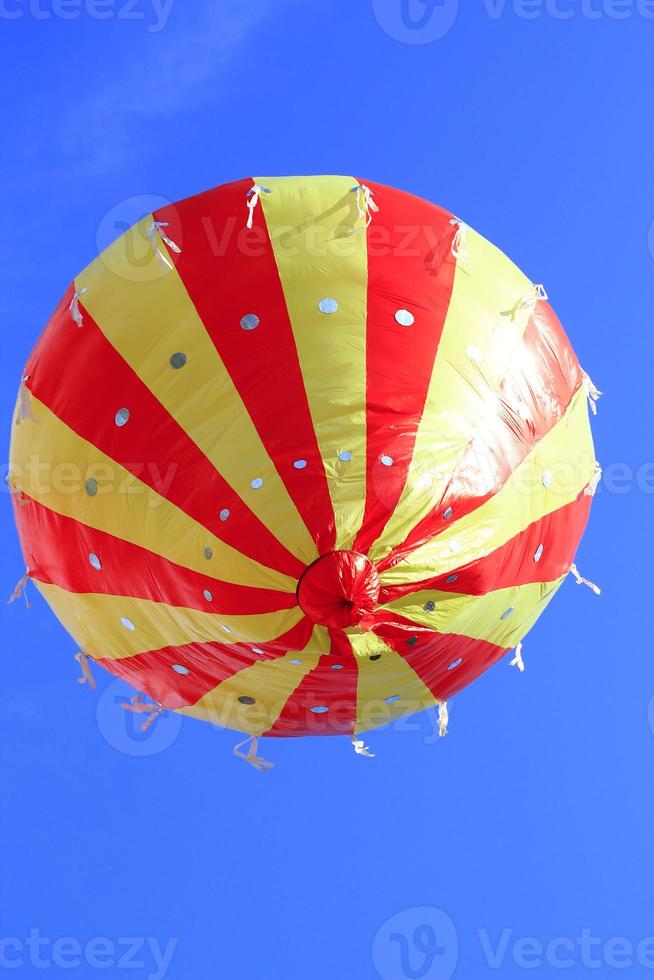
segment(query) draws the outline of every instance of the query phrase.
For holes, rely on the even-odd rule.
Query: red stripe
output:
[[[157,212],[156,220],[168,221],[171,238],[183,241],[182,253],[175,258],[178,272],[290,496],[321,553],[333,549],[335,538],[335,522],[323,464],[309,408],[290,320],[261,204],[255,209],[253,230],[246,229],[246,193],[253,183],[245,180],[222,186]],[[246,313],[255,313],[261,321],[255,330],[243,330],[239,322]],[[302,459],[308,464],[299,470],[293,464]]]
[[[329,655],[322,655],[317,664],[302,680],[287,702],[271,730],[264,734],[268,736],[340,735],[353,734],[356,721],[356,698],[358,675],[358,666],[347,637],[340,630],[330,630],[331,647]],[[312,709],[327,707],[327,712],[316,713]]]
[[[379,572],[396,564],[417,548],[438,534],[448,526],[448,520],[457,520],[478,508],[502,488],[516,468],[562,417],[582,382],[582,373],[575,355],[557,317],[548,303],[540,300],[531,318],[520,345],[520,352],[513,360],[500,388],[497,406],[486,414],[460,462],[441,499],[430,513],[416,525],[404,541],[378,564]],[[450,507],[452,512],[450,519],[444,517]]]
[[[490,554],[432,578],[401,585],[385,587],[380,590],[380,602],[388,603],[419,591],[430,589],[461,594],[480,595],[496,590],[540,582],[553,582],[568,572],[588,520],[592,498],[582,491],[575,500],[535,522]],[[543,549],[541,558],[535,562],[534,557],[541,544]],[[386,618],[383,610],[378,610],[372,617]]]
[[[201,574],[171,562],[153,552],[57,513],[24,495],[21,502],[15,505],[15,516],[24,556],[32,578],[45,583],[56,585],[72,593],[91,593],[127,596],[215,613],[234,615],[255,615],[294,607],[297,603],[295,595],[272,590],[250,588],[220,581],[211,575],[212,562],[207,560],[207,574]],[[89,553],[94,553],[103,564],[98,571],[89,562]],[[207,588],[212,594],[212,600],[208,602],[203,593]]]
[[[247,507],[188,436],[106,338],[82,305],[83,327],[78,329],[72,321],[67,306],[73,294],[70,288],[31,355],[27,370],[30,376],[28,387],[66,425],[238,551],[263,564],[295,578],[302,573],[304,565],[280,544],[270,531]],[[114,423],[115,412],[122,407],[130,408],[130,421],[120,429]],[[231,512],[229,520],[221,521],[218,514],[226,506]],[[162,370],[171,369],[162,354]]]
[[[304,619],[284,635],[266,643],[244,644],[229,644],[216,642],[196,643],[168,647],[120,659],[98,658],[95,662],[166,707],[172,709],[193,705],[225,680],[257,662],[277,659],[291,649],[302,649],[309,640],[314,626]],[[189,674],[180,674],[172,668],[174,664],[189,669]],[[247,696],[250,692],[244,688],[243,694]]]
[[[391,616],[387,614],[385,623],[374,629],[375,634],[404,659],[438,700],[444,700],[466,687],[506,653],[507,649],[482,640],[456,634],[441,634],[421,628],[400,616]]]
[[[366,356],[367,388],[367,489],[364,518],[354,549],[365,554],[379,536],[398,503],[407,480],[416,437],[432,376],[432,370],[451,298],[456,262],[450,250],[455,230],[450,224],[451,214],[412,195],[380,185],[368,183],[379,207],[368,230],[368,278]],[[410,326],[402,326],[394,319],[397,310],[408,310],[415,320]],[[392,460],[392,465],[383,465],[381,458]]]

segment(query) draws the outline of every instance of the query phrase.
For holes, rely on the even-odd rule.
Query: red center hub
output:
[[[330,552],[317,560],[306,569],[299,582],[297,593],[299,605],[307,617],[315,623],[334,628],[343,628],[357,624],[366,616],[373,612],[377,605],[380,586],[378,573],[372,562],[365,556],[356,552],[343,550]]]

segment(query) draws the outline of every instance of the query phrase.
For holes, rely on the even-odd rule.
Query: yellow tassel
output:
[[[76,654],[74,658],[80,665],[83,675],[76,680],[80,684],[88,683],[91,689],[95,689],[96,684],[91,672],[88,655],[82,651],[81,651]]]
[[[274,767],[274,763],[268,761],[257,755],[258,747],[258,738],[255,736],[249,736],[245,740],[235,746],[233,751],[235,756],[242,759],[252,766],[258,771],[264,771]],[[242,751],[242,747],[246,745],[250,741],[250,745],[247,754]]]

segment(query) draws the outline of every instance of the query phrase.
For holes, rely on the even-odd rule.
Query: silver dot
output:
[[[304,469],[307,465],[307,461],[303,459],[298,459],[293,464],[295,469],[300,470]]]
[[[423,607],[425,611],[429,612],[433,612],[436,608],[436,604],[434,600],[430,600],[425,603],[424,607]]]
[[[544,546],[541,542],[536,550],[534,557],[534,562],[539,562],[542,556],[544,550]]]
[[[241,704],[248,705],[252,705],[256,703],[255,699],[250,696],[238,696],[238,700]]]
[[[85,483],[85,487],[86,493],[90,496],[95,496],[98,491],[98,486],[97,481],[93,478],[88,478]]]
[[[393,465],[394,461],[392,457],[388,455],[383,455],[380,457],[380,461],[384,466],[389,467]]]
[[[514,607],[510,607],[501,615],[501,619],[504,620],[508,618],[514,611]]]
[[[453,510],[451,506],[450,506],[448,507],[447,507],[443,514],[443,519],[448,520],[452,517]]]
[[[462,662],[462,658],[458,658],[458,659],[451,663],[448,667],[448,671],[454,669],[459,666]]]
[[[185,366],[187,362],[187,355],[181,352],[177,352],[172,355],[170,359],[170,363],[173,369],[179,369]]]
[[[207,589],[206,588],[203,592],[204,597],[207,602],[211,602],[213,599],[213,595],[211,591]]]
[[[549,487],[552,482],[552,475],[551,470],[547,469],[542,472],[542,483],[545,488]]]
[[[210,560],[213,556],[213,550],[209,547],[205,547],[203,552],[205,559]]]
[[[448,576],[446,580],[447,584],[450,584],[457,580],[458,576],[457,574],[453,574],[449,576]]]
[[[173,664],[172,669],[176,672],[181,675],[188,675],[190,671],[188,668],[183,665],[179,664]]]
[[[101,560],[99,558],[95,553],[91,552],[88,557],[89,562],[92,567],[96,570],[101,570],[102,566]]]
[[[259,318],[256,314],[248,313],[243,316],[240,321],[240,324],[243,330],[251,331],[257,328],[260,322]]]
[[[225,508],[220,511],[219,517],[222,522],[224,522],[228,520],[230,516],[230,510],[227,508]]]
[[[130,631],[134,631],[136,628],[132,621],[126,617],[121,617],[120,621],[123,626]]]
[[[259,489],[264,486],[264,482],[262,478],[256,478],[251,481],[251,485],[252,489]]]
[[[338,671],[343,669],[343,665],[339,664],[335,664],[331,666],[331,669],[334,670]]]
[[[328,707],[323,705],[312,706],[310,710],[313,714],[322,714],[328,712]]]
[[[257,654],[258,655],[264,655],[264,651],[261,648],[254,646],[252,648],[253,653]]]
[[[340,451],[338,454],[338,460],[345,462],[350,461],[352,457],[352,453],[349,451]]]
[[[229,633],[233,632],[232,631],[231,627],[225,624],[220,624],[222,629],[226,632]]]
[[[289,662],[290,664],[295,665],[299,665],[303,662],[299,659],[291,659]]]
[[[389,703],[389,704],[397,701],[401,697],[398,695],[392,695],[384,699],[385,703]]]
[[[338,311],[339,307],[338,303],[335,299],[328,297],[321,299],[318,305],[320,310],[323,314],[333,314]]]
[[[121,408],[116,412],[115,419],[115,423],[117,427],[122,427],[127,424],[130,418],[130,412],[128,408]]]
[[[415,319],[412,313],[405,309],[398,309],[395,314],[395,319],[398,324],[402,326],[407,327],[413,325]]]

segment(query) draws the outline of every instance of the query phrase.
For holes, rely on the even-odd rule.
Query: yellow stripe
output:
[[[514,316],[502,315],[514,308],[517,301],[531,290],[532,283],[501,251],[469,228],[467,232],[468,263],[457,263],[451,299],[433,370],[422,418],[418,428],[412,460],[403,494],[384,531],[370,551],[370,557],[376,562],[404,540],[415,526],[430,513],[440,498],[482,419],[491,411],[495,414],[498,409],[492,400],[515,357],[529,320],[528,310],[517,310]]]
[[[272,193],[262,195],[261,200],[288,309],[314,426],[325,468],[336,520],[336,548],[350,548],[362,523],[366,491],[366,359],[367,247],[366,231],[358,217],[354,177],[255,178]],[[327,297],[338,301],[338,311],[332,314],[321,313],[318,303]],[[339,461],[339,452],[351,453],[351,460]]]
[[[76,280],[76,289],[87,289],[82,301],[105,336],[210,461],[234,491],[290,552],[307,564],[318,556],[314,543],[273,464],[236,389],[175,269],[165,274],[145,234],[152,220],[151,216],[138,223],[91,264]],[[182,370],[172,370],[169,357],[179,351],[189,358]],[[251,481],[256,478],[264,479],[263,488],[252,490]],[[239,322],[222,325],[224,329],[240,330]],[[130,424],[148,425],[148,419],[134,419]]]
[[[283,710],[286,703],[303,679],[316,665],[321,656],[330,648],[326,631],[320,627],[316,627],[309,643],[301,652],[291,652],[276,660],[258,662],[228,678],[193,705],[179,709],[179,713],[208,721],[221,726],[257,735],[270,730]],[[241,696],[254,697],[255,705],[243,705],[237,700]],[[299,664],[292,664],[292,660],[301,660]]]
[[[555,510],[574,500],[591,479],[595,469],[594,454],[588,416],[585,391],[580,388],[562,419],[547,433],[499,491],[480,507],[457,521],[455,514],[447,529],[381,575],[382,585],[403,584],[437,576],[492,552],[530,525]],[[547,488],[543,484],[543,473],[549,469],[553,480]]]
[[[480,596],[461,595],[431,590],[419,591],[382,607],[400,615],[421,626],[439,633],[456,634],[487,641],[503,648],[512,648],[530,629],[565,579],[565,575],[555,581],[544,583],[531,583],[514,587],[496,590]],[[434,612],[427,612],[424,607],[428,601],[436,602]],[[514,610],[503,620],[502,616],[510,609]]]
[[[51,510],[159,554],[172,562],[231,583],[293,592],[296,584],[292,579],[254,561],[224,543],[166,499],[70,429],[42,403],[32,397],[32,408],[38,424],[27,420],[14,428],[11,449],[11,474],[16,486]],[[96,478],[98,486],[97,496],[89,496],[84,488],[88,477]],[[204,556],[205,547],[211,547],[214,555],[209,562]]]
[[[356,733],[364,732],[390,723],[397,719],[423,710],[436,703],[435,697],[404,659],[372,633],[360,634],[353,631],[348,634],[358,665]],[[371,654],[381,654],[381,659],[374,661],[369,659]],[[388,697],[400,699],[387,702]]]
[[[120,659],[167,646],[178,646],[190,643],[224,642],[264,643],[284,634],[299,622],[303,615],[298,608],[252,616],[223,616],[131,597],[84,593],[71,593],[57,586],[36,582],[38,588],[61,622],[85,652],[96,658]],[[135,627],[133,631],[120,621],[124,617]]]

